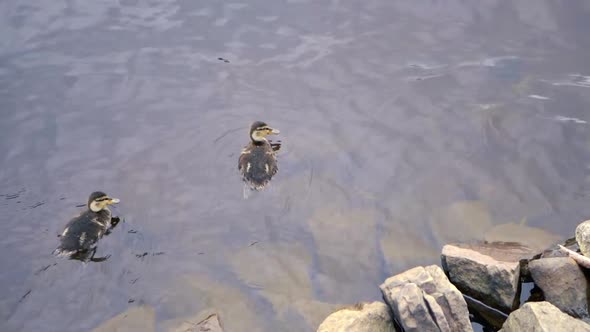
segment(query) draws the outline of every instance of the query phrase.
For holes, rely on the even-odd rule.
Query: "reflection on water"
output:
[[[547,243],[570,236],[577,223],[590,215],[587,199],[590,192],[588,114],[589,4],[581,0],[560,4],[550,1],[419,2],[374,0],[362,2],[265,1],[233,2],[167,0],[150,3],[132,0],[90,2],[25,0],[2,2],[0,26],[0,249],[0,284],[0,331],[90,330],[118,315],[136,310],[141,313],[125,325],[145,321],[153,330],[175,330],[185,321],[197,322],[218,311],[227,331],[312,331],[329,312],[341,305],[381,298],[378,285],[388,276],[415,265],[437,263],[441,246],[449,241],[525,238],[526,243]],[[52,258],[57,233],[88,191],[97,188],[122,195],[116,214],[126,218],[99,246],[96,257],[112,256],[98,265]],[[262,118],[281,129],[281,169],[267,190],[243,201],[242,186],[235,164],[251,121]]]

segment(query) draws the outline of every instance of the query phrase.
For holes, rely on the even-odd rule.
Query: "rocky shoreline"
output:
[[[472,322],[477,322],[484,326],[484,331],[516,332],[521,331],[544,331],[559,332],[590,331],[590,315],[588,311],[588,283],[590,279],[590,220],[578,225],[574,238],[540,252],[519,243],[509,242],[485,242],[450,244],[443,247],[441,255],[441,266],[416,267],[388,278],[380,287],[385,302],[361,303],[332,313],[320,325],[317,332],[364,332],[473,331]]]
[[[324,311],[311,326],[319,326],[316,332],[451,332],[474,331],[474,323],[481,325],[484,332],[496,331],[509,332],[529,331],[566,332],[590,331],[589,295],[590,267],[590,219],[577,226],[574,238],[544,249],[540,242],[526,244],[511,242],[480,242],[448,244],[442,248],[440,265],[418,266],[388,278],[380,285],[383,300],[370,303],[363,302],[343,307],[326,316],[334,307]],[[148,305],[140,305],[118,315],[96,328],[94,332],[134,331],[156,331],[155,310]],[[220,311],[213,307],[194,315],[162,322],[160,328],[172,332],[222,332],[236,329],[224,328]],[[235,317],[237,311],[233,311],[222,318]],[[233,294],[224,288],[223,294]],[[204,280],[198,279],[196,283],[200,284]]]

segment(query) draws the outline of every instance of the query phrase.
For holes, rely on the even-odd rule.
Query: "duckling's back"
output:
[[[110,216],[110,211],[104,210],[97,213],[89,211],[83,213],[69,222],[66,226],[60,238],[60,244],[55,251],[56,254],[64,256],[69,256],[75,253],[81,252],[92,249],[95,247],[98,241],[104,234],[109,226]]]
[[[277,172],[278,168],[275,154],[271,146],[267,141],[263,144],[259,145],[250,144],[241,155],[239,159],[239,169],[245,182],[254,190],[259,190],[263,189]]]

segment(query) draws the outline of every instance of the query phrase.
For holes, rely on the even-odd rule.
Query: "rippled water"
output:
[[[311,331],[337,306],[381,297],[377,286],[390,275],[419,264],[439,263],[440,246],[450,241],[482,239],[512,239],[534,234],[532,241],[550,242],[571,235],[576,224],[590,215],[590,115],[590,5],[586,0],[458,1],[315,1],[307,0],[230,2],[210,1],[60,1],[8,0],[0,3],[0,263],[0,330],[5,331],[77,331],[91,329],[129,308],[142,304],[154,309],[158,330],[165,330],[208,310],[219,311],[227,331]],[[104,263],[88,264],[51,257],[59,232],[93,190],[102,190],[122,200],[114,212],[126,220],[99,244],[98,255],[113,255]],[[240,150],[248,141],[247,128],[253,120],[263,120],[282,131],[279,171],[268,190],[244,201],[236,164]]]

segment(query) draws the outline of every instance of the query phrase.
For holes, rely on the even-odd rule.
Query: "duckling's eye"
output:
[[[108,197],[102,197],[104,198],[99,198],[94,201],[100,202],[103,201],[108,200]]]

